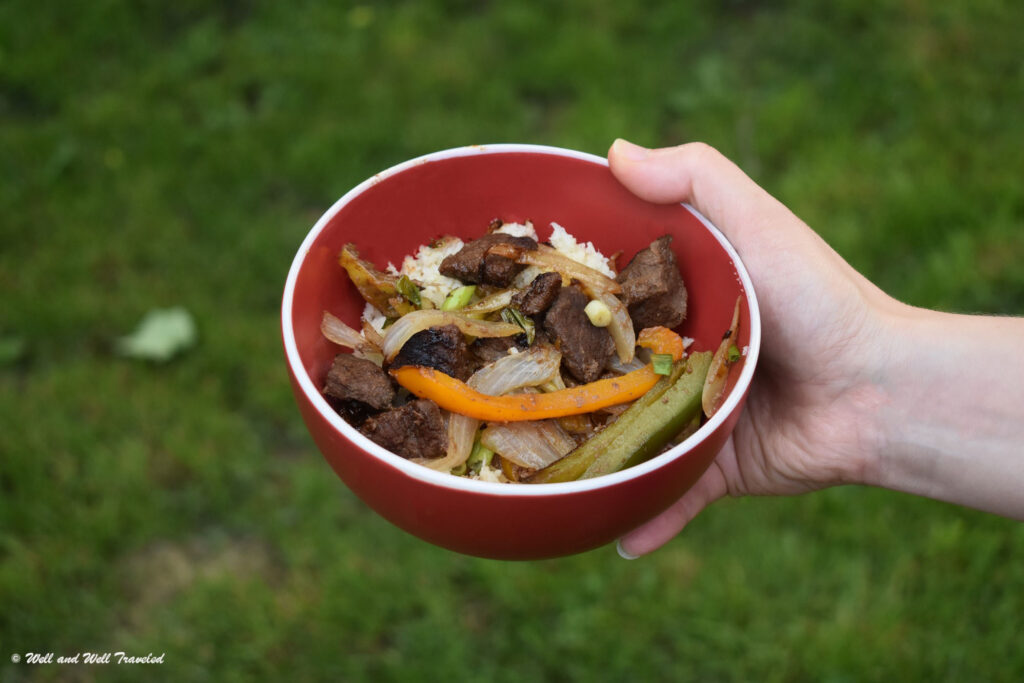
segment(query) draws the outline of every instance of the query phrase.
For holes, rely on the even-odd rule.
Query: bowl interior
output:
[[[399,267],[404,256],[438,237],[449,234],[469,239],[482,235],[493,218],[509,222],[532,221],[542,240],[550,234],[550,223],[555,222],[582,241],[590,241],[606,255],[617,254],[620,269],[638,251],[663,234],[673,234],[673,246],[688,293],[688,314],[676,331],[695,340],[693,350],[716,349],[730,323],[736,298],[745,292],[739,274],[725,246],[694,212],[684,205],[657,205],[642,201],[623,188],[599,158],[550,152],[477,149],[415,161],[372,179],[344,197],[322,219],[321,228],[303,254],[293,290],[291,322],[301,364],[316,388],[321,386],[338,347],[323,338],[318,328],[324,309],[357,327],[364,302],[338,263],[337,257],[344,244],[354,242],[362,256],[382,268],[390,261]],[[749,344],[751,327],[749,305],[741,304],[740,348]],[[739,379],[741,367],[734,367],[729,379],[730,392]]]

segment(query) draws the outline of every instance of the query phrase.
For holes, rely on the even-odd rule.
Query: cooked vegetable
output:
[[[523,315],[517,308],[509,307],[502,310],[501,315],[502,319],[506,322],[518,325],[526,336],[527,344],[532,344],[535,337],[535,325],[532,319]]]
[[[509,459],[504,458],[496,454],[495,457],[495,464],[499,467],[501,472],[509,482],[518,483],[529,477],[535,470],[531,468],[524,468]]]
[[[487,394],[499,395],[524,387],[541,385],[558,375],[561,358],[560,352],[551,345],[537,345],[525,351],[504,356],[476,371],[468,381],[470,387]]]
[[[537,469],[544,467],[556,461],[571,451],[575,446],[575,441],[563,431],[556,421],[527,421],[519,422],[491,424],[481,432],[481,443],[494,452],[522,467]]]
[[[475,442],[471,453],[465,464],[468,469],[475,473],[479,473],[483,467],[489,466],[495,452],[486,447],[479,441]]]
[[[503,357],[479,369],[468,381],[468,386],[483,394],[499,395],[525,387],[537,386],[557,376],[562,354],[551,346],[536,346],[524,352]],[[446,454],[443,458],[432,460],[417,460],[422,464],[440,471],[447,471],[465,462],[470,455],[480,421],[454,412],[448,420],[448,442]]]
[[[612,379],[605,379],[551,393],[502,396],[489,396],[474,390],[465,383],[431,368],[405,366],[390,371],[399,383],[417,396],[430,399],[446,410],[486,421],[509,422],[541,419],[586,413],[608,406],[636,400],[655,385],[659,376],[649,367]]]
[[[680,362],[674,363],[672,374],[661,378],[653,388],[627,408],[614,422],[559,461],[537,472],[529,479],[529,483],[549,483],[573,481],[582,475],[617,435],[629,429],[632,423],[664,394],[682,374],[687,364]]]
[[[674,384],[624,431],[612,441],[580,477],[585,479],[615,472],[640,463],[656,455],[681,431],[688,426],[699,413],[702,389],[711,360],[710,352],[692,354],[687,360],[686,369]],[[609,429],[613,428],[619,423],[615,422]]]
[[[608,306],[602,301],[598,299],[592,299],[586,306],[584,311],[593,326],[602,327],[606,327],[612,322],[612,315]]]
[[[383,336],[377,331],[369,321],[363,320],[361,325],[363,337],[369,342],[379,349],[383,346],[384,340]]]
[[[742,355],[736,344],[729,345],[726,356],[727,362],[730,366],[731,365],[738,361]]]
[[[512,289],[505,289],[490,295],[473,304],[469,305],[462,309],[462,313],[469,314],[488,313],[500,310],[510,305],[516,290]]]
[[[363,298],[389,318],[398,317],[416,309],[416,308],[402,297],[397,287],[398,278],[377,270],[372,263],[359,258],[358,252],[353,244],[345,244],[339,256],[339,260]]]
[[[616,353],[622,363],[629,363],[634,357],[636,342],[636,334],[626,306],[614,294],[592,287],[585,283],[583,288],[593,300],[599,302],[607,309],[609,316],[607,328],[615,345]]]
[[[502,322],[493,322],[474,319],[461,312],[445,311],[435,309],[414,311],[402,316],[385,333],[382,351],[389,362],[412,335],[427,328],[455,324],[463,333],[478,337],[492,337],[511,336],[521,333],[522,329],[518,325]]]
[[[589,416],[585,414],[573,415],[557,418],[560,425],[565,431],[574,434],[588,434],[592,431],[593,427]],[[562,390],[567,388],[561,373],[555,373],[549,381],[537,386],[538,389],[544,392],[552,392]],[[636,369],[642,368],[643,364],[638,361]]]
[[[696,432],[701,425],[703,415],[702,411],[697,411],[694,415],[690,422],[685,425],[682,430],[671,439],[669,446],[677,445]]]
[[[533,475],[529,483],[546,483],[570,481],[615,472],[643,461],[656,454],[699,415],[701,389],[711,358],[710,352],[694,353],[683,363],[677,363],[672,375],[663,378],[656,388],[635,403],[613,423],[561,460]]]
[[[620,374],[625,374],[629,372],[640,368],[644,366],[644,362],[639,358],[635,356],[629,363],[623,363],[619,360],[617,355],[611,357],[608,364],[607,369]]]
[[[358,357],[365,358],[374,362],[379,366],[383,363],[383,355],[380,348],[335,316],[324,310],[321,322],[321,332],[327,339],[336,344],[352,349]]]
[[[396,282],[396,289],[406,300],[418,308],[424,308],[419,289],[406,275],[401,275]]]
[[[735,347],[738,336],[740,305],[743,297],[738,297],[735,305],[733,318],[729,329],[724,336],[721,343],[715,353],[703,388],[702,407],[705,414],[710,419],[718,409],[724,396],[730,364],[729,357],[729,347]]]
[[[559,272],[567,282],[575,279],[597,290],[610,293],[616,293],[620,291],[620,287],[617,282],[601,273],[566,256],[549,246],[539,243],[536,250],[524,249],[511,244],[499,244],[490,248],[488,253],[513,259],[516,263],[537,266],[543,270]]]
[[[666,353],[671,355],[674,361],[680,359],[683,355],[685,350],[682,338],[674,332],[664,327],[651,327],[643,329],[638,337],[637,344],[642,347],[651,349],[654,353]]]
[[[667,354],[652,354],[651,361],[654,372],[660,375],[670,375],[673,365],[673,360],[671,355]]]
[[[334,343],[353,349],[359,348],[361,346],[367,344],[367,340],[357,331],[352,328],[335,316],[326,311],[322,313],[321,328],[321,332],[326,338]]]
[[[446,311],[455,311],[465,308],[475,293],[476,289],[476,285],[468,285],[457,288],[448,294],[441,306],[441,310]]]
[[[419,397],[431,399],[441,407],[456,413],[486,421],[507,422],[543,419],[592,412],[601,408],[636,400],[657,384],[659,377],[649,365],[620,377],[599,380],[586,384],[549,393],[500,396],[488,396],[477,391],[465,383],[430,368],[407,366],[391,370],[398,383]],[[674,359],[681,358],[682,340],[672,332],[663,328],[648,335],[640,334],[659,353],[671,353]]]

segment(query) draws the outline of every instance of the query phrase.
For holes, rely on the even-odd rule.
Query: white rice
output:
[[[507,234],[518,237],[529,237],[537,241],[538,236],[533,226],[532,222],[528,221],[524,224],[514,223],[505,223],[495,232]]]
[[[470,478],[497,483],[509,483],[509,481],[504,475],[500,468],[495,467],[491,464],[482,467],[479,473],[475,475],[471,475]]]
[[[557,251],[572,259],[604,274],[614,279],[615,273],[610,266],[607,258],[590,242],[580,243],[559,224],[551,222],[552,232],[549,242]]]
[[[442,275],[439,271],[440,264],[447,256],[457,253],[464,245],[463,241],[456,237],[445,237],[430,245],[422,245],[414,256],[406,256],[399,272],[407,276],[421,288],[420,294],[440,308],[449,292],[463,285],[460,281]]]
[[[376,331],[382,335],[384,334],[384,326],[387,320],[384,314],[371,304],[366,302],[362,315],[362,319],[370,324]]]

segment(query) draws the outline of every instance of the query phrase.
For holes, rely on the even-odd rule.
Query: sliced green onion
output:
[[[450,474],[457,476],[463,476],[467,474],[468,469],[466,463],[462,463],[455,467],[450,469]]]
[[[492,450],[483,445],[480,441],[476,441],[471,452],[465,464],[467,468],[475,473],[479,473],[485,466],[489,465],[494,454]]]
[[[446,311],[453,311],[462,309],[467,305],[475,293],[476,289],[476,285],[466,285],[458,288],[449,293],[441,306],[441,310]]]
[[[516,308],[509,307],[502,310],[501,315],[502,319],[506,322],[516,324],[523,330],[526,335],[528,344],[532,345],[535,337],[535,324],[529,317],[525,316]]]
[[[402,275],[398,280],[396,284],[396,288],[403,297],[418,308],[422,308],[422,302],[419,289],[406,275]]]
[[[661,375],[670,375],[672,371],[674,361],[671,354],[651,354],[651,360],[652,366],[655,373]]]
[[[728,346],[726,359],[728,364],[732,364],[738,361],[741,357],[741,353],[738,348],[735,344]]]

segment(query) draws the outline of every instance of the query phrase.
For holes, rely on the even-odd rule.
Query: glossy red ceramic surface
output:
[[[297,254],[287,281],[282,309],[282,331],[293,389],[304,419],[319,449],[344,483],[377,512],[401,528],[429,542],[466,554],[503,559],[534,559],[572,554],[607,544],[666,508],[697,480],[723,446],[736,421],[751,378],[759,346],[760,324],[748,277],[725,238],[686,205],[655,205],[638,200],[616,181],[601,158],[558,149],[518,145],[455,149],[408,162],[375,176],[340,199],[314,227]],[[740,346],[749,348],[745,359],[731,370],[729,394],[719,413],[691,438],[673,450],[635,468],[601,478],[564,484],[506,485],[473,481],[435,472],[388,453],[359,434],[334,413],[319,393],[332,358],[339,350],[319,333],[320,314],[326,309],[356,327],[364,304],[336,259],[344,243],[355,242],[362,256],[383,267],[389,261],[397,264],[420,245],[447,233],[466,238],[480,236],[494,217],[507,222],[532,220],[542,239],[550,233],[550,222],[558,223],[581,240],[592,241],[606,256],[621,251],[620,266],[655,238],[670,232],[689,295],[688,317],[677,331],[696,340],[693,349],[714,349],[728,327],[737,296],[742,296]]]

